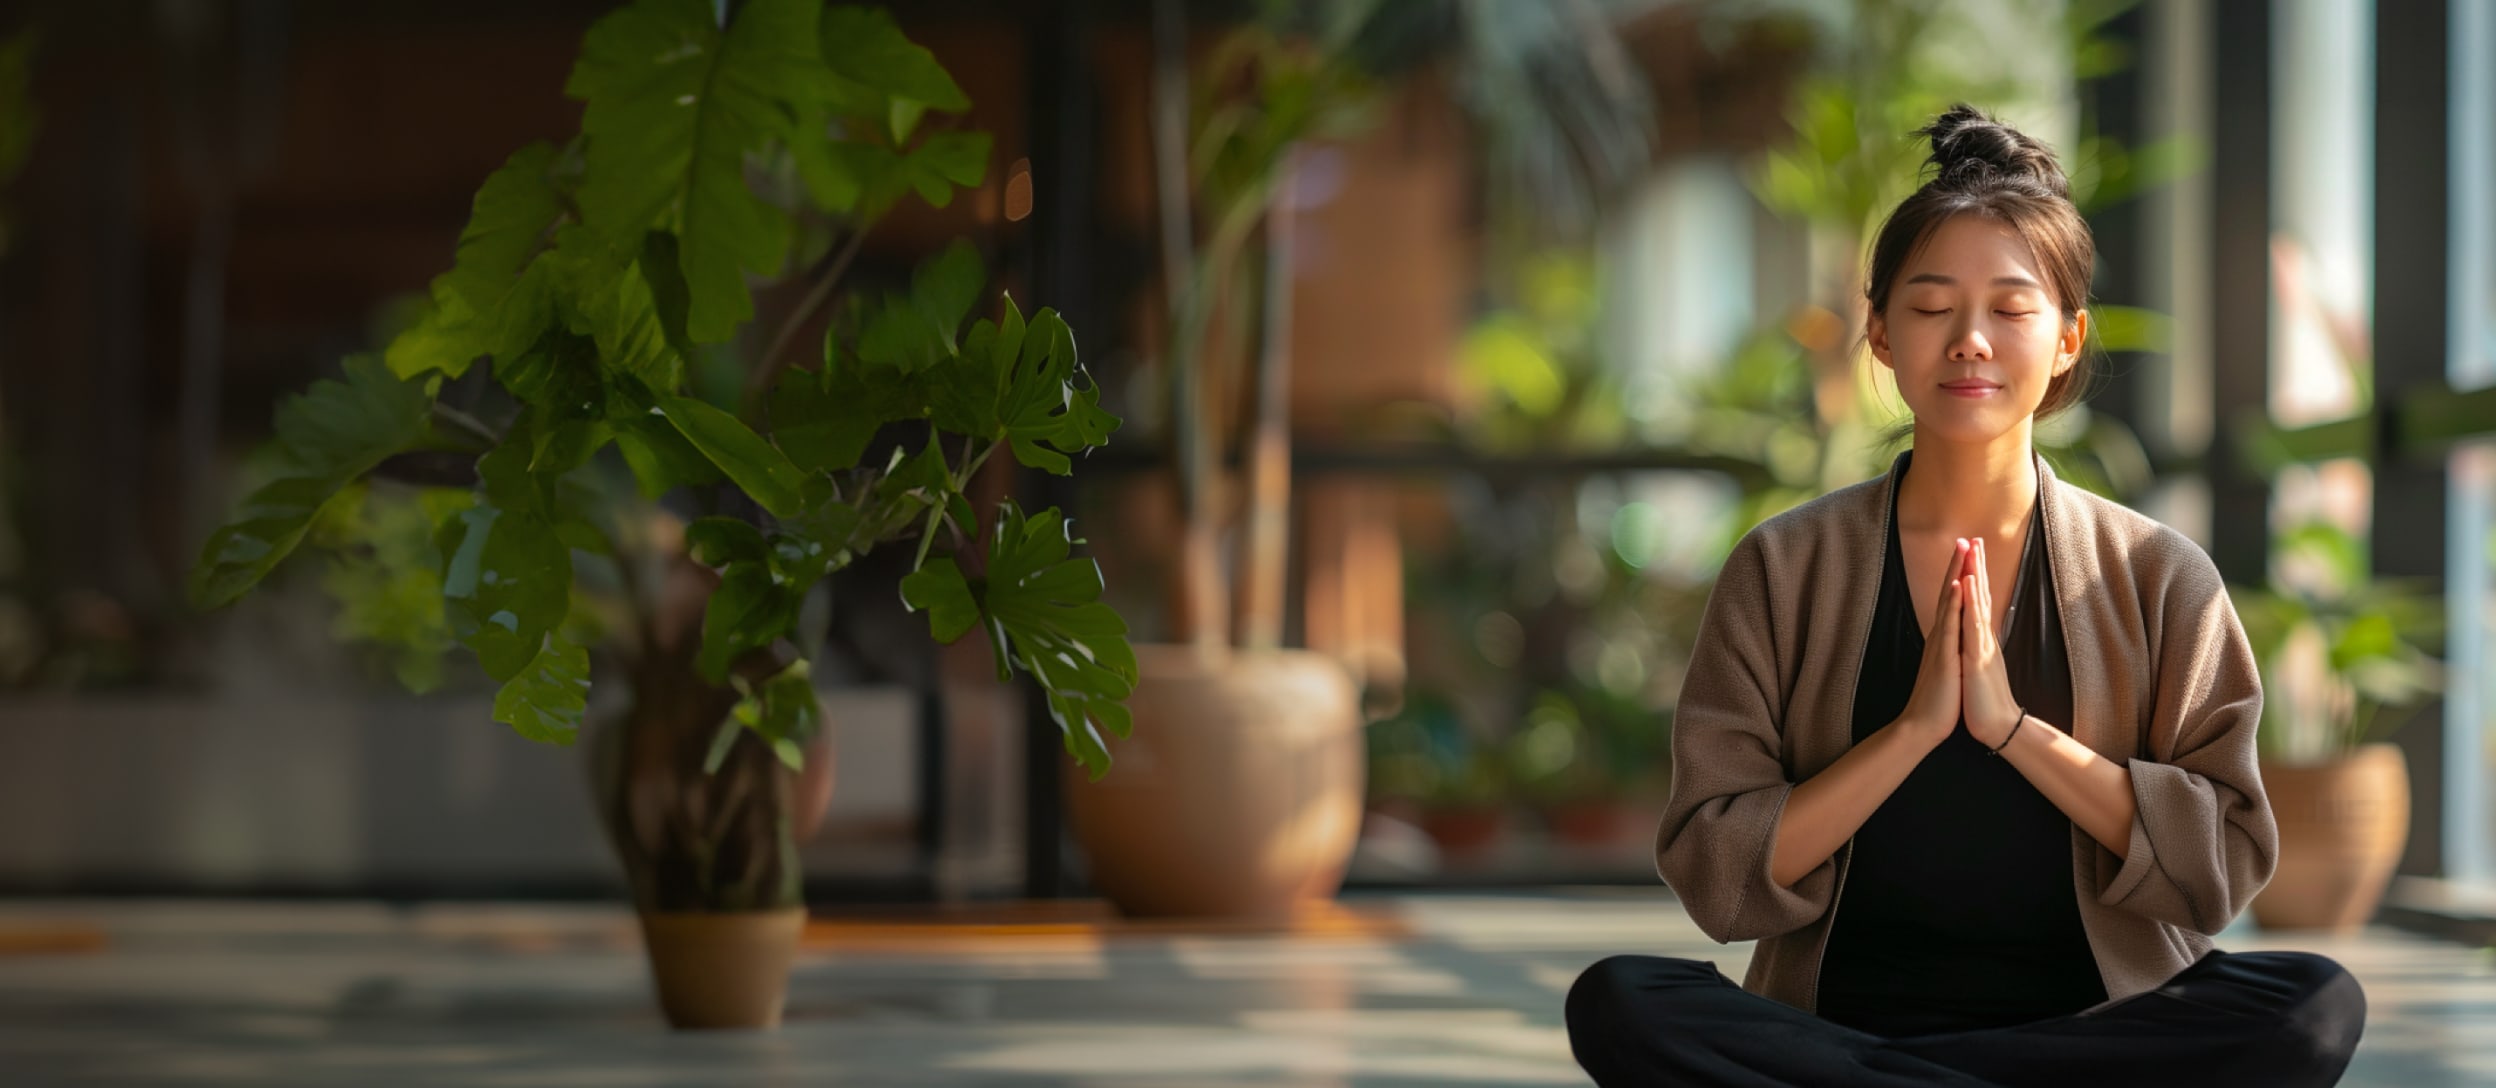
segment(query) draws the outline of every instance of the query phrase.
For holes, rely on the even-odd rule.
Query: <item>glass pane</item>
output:
[[[2462,280],[2455,285],[2456,327],[2461,349],[2452,353],[2453,382],[2458,389],[2496,384],[2496,189],[2485,182],[2496,173],[2496,5],[2457,2],[2452,6],[2454,54],[2451,59],[2456,133],[2450,173],[2454,204],[2456,244],[2465,247],[2453,264]]]
[[[2449,633],[2446,652],[2451,666],[2446,697],[2447,866],[2455,878],[2479,882],[2496,880],[2496,738],[2496,695],[2489,678],[2496,670],[2496,516],[2496,445],[2481,444],[2458,451],[2451,460],[2448,560]],[[2451,68],[2454,118],[2451,175],[2455,281],[2452,286],[2454,351],[2450,355],[2450,379],[2457,389],[2496,385],[2496,192],[2484,182],[2496,169],[2496,5],[2454,2]]]
[[[2496,806],[2489,805],[2488,783],[2496,780],[2496,697],[2489,689],[2488,677],[2496,674],[2496,641],[2487,637],[2496,620],[2496,525],[2496,446],[2477,444],[2456,452],[2449,461],[2451,541],[2448,550],[2448,612],[2451,621],[2446,646],[2449,667],[2445,706],[2449,838],[2445,861],[2453,879],[2476,882],[2496,876]]]
[[[2293,426],[2343,418],[2365,410],[2371,234],[2372,92],[2370,6],[2307,1],[2276,4],[2273,134],[2274,234],[2270,412],[2277,423]]]

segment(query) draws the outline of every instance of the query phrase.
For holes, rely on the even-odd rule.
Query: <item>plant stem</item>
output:
[[[500,444],[502,436],[475,417],[436,399],[431,406],[434,417],[486,443],[489,448]]]
[[[1205,402],[1203,352],[1223,272],[1235,260],[1264,212],[1271,180],[1244,188],[1238,201],[1222,209],[1211,239],[1182,274],[1188,276],[1180,312],[1174,316],[1165,364],[1170,374],[1172,437],[1175,446],[1182,524],[1173,634],[1208,655],[1228,643],[1230,627],[1217,539],[1219,511],[1214,495],[1222,476],[1215,453],[1222,446],[1219,419]]]
[[[1291,198],[1296,149],[1288,146],[1279,156],[1268,198],[1262,342],[1254,355],[1250,396],[1252,410],[1245,545],[1241,566],[1237,611],[1239,644],[1254,651],[1281,646],[1291,484],[1289,460],[1290,359],[1293,240]]]
[[[923,566],[928,555],[937,530],[944,520],[946,503],[941,499],[930,505],[927,522],[922,528],[920,541],[912,567],[914,571]]]
[[[862,247],[867,232],[862,226],[849,237],[827,262],[825,270],[798,306],[782,324],[760,359],[746,390],[746,401],[750,406],[768,389],[782,367],[778,361],[784,350],[800,329],[828,299],[849,265]]]
[[[976,476],[979,470],[1002,442],[992,441],[989,446],[980,451],[976,457],[971,459],[968,468],[962,473],[962,480],[966,484]]]
[[[639,566],[647,553],[635,545],[628,545],[619,540],[616,544],[614,558],[625,592],[627,608],[632,616],[639,650],[636,660],[646,660],[658,652],[656,626],[653,617],[657,602],[650,598]]]

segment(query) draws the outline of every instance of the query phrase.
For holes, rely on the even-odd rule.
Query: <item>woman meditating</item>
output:
[[[1962,105],[1928,126],[1933,177],[1893,212],[1873,247],[1866,338],[1912,413],[1912,444],[1886,475],[1816,499],[1759,525],[1732,550],[1708,604],[1674,722],[1672,794],[1658,834],[1658,869],[1699,927],[1718,942],[1757,941],[1742,988],[1699,961],[1618,955],[1591,966],[1567,995],[1567,1026],[1576,1058],[1602,1085],[2329,1085],[2340,1077],[2364,1025],[2364,995],[2339,964],[2305,953],[2216,953],[2211,942],[2273,873],[2276,838],[2254,751],[2262,694],[2254,659],[2213,564],[2186,536],[2058,479],[2032,449],[2033,424],[2084,395],[2092,240],[2050,150]]]

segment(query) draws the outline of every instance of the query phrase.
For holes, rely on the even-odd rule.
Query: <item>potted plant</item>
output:
[[[2280,842],[2277,874],[2253,902],[2254,916],[2264,928],[2349,930],[2371,920],[2405,845],[2409,808],[2409,774],[2400,748],[2379,740],[2441,686],[2441,664],[2421,646],[2441,637],[2443,605],[2440,595],[2415,583],[2370,577],[2360,541],[2336,525],[2315,521],[2284,532],[2275,550],[2271,585],[2232,594],[2262,671],[2265,698],[2258,735],[2264,781],[2278,825]]]
[[[1439,865],[1463,866],[1489,855],[1502,839],[1508,824],[1511,762],[1503,745],[1485,741],[1467,723],[1453,700],[1424,692],[1410,699],[1398,712],[1366,727],[1370,808],[1375,814],[1418,827],[1436,847]]]
[[[1154,17],[1153,159],[1162,253],[1161,365],[1179,511],[1165,644],[1141,648],[1135,716],[1152,724],[1130,748],[1130,766],[1152,769],[1071,789],[1069,811],[1096,885],[1125,911],[1151,913],[1274,914],[1336,889],[1358,833],[1363,752],[1359,694],[1344,662],[1282,647],[1291,495],[1289,389],[1297,167],[1317,145],[1364,129],[1394,79],[1455,69],[1456,92],[1492,145],[1493,180],[1508,199],[1556,206],[1600,188],[1586,177],[1643,162],[1648,137],[1643,93],[1606,22],[1562,17],[1542,5],[1348,1],[1261,4],[1266,17],[1222,35],[1193,80],[1179,0],[1157,0]],[[1373,267],[1399,257],[1394,247],[1365,246],[1340,258]],[[1235,484],[1221,466],[1233,446],[1243,449],[1245,469]]]
[[[1283,916],[1338,887],[1359,827],[1361,756],[1357,695],[1344,665],[1320,654],[1281,648],[1283,512],[1288,501],[1285,328],[1290,217],[1272,214],[1286,191],[1296,146],[1355,124],[1367,94],[1362,76],[1336,51],[1284,39],[1263,23],[1238,27],[1213,48],[1210,67],[1190,86],[1183,19],[1175,2],[1155,5],[1154,145],[1167,303],[1164,365],[1182,519],[1170,599],[1170,643],[1137,647],[1140,673],[1132,710],[1148,727],[1122,752],[1140,773],[1069,785],[1068,814],[1095,887],[1123,912],[1140,915]],[[1221,564],[1220,425],[1242,394],[1208,380],[1222,370],[1206,360],[1227,350],[1254,358],[1246,396],[1254,415],[1241,640],[1234,654]],[[1243,349],[1253,308],[1259,295],[1269,324]]]
[[[961,242],[919,267],[906,290],[836,306],[821,337],[805,337],[879,218],[911,193],[938,206],[985,175],[989,137],[927,121],[969,107],[952,78],[881,11],[802,0],[638,0],[593,24],[565,89],[586,104],[579,136],[521,148],[480,187],[452,269],[433,282],[426,314],[387,345],[280,406],[258,484],[207,542],[190,588],[202,607],[235,601],[313,534],[399,576],[344,579],[364,633],[415,655],[457,643],[499,684],[493,713],[529,739],[568,745],[590,724],[594,793],[640,912],[662,1006],[678,1027],[774,1025],[803,916],[797,840],[821,809],[828,753],[808,661],[830,605],[824,579],[880,545],[916,549],[899,592],[942,642],[981,630],[1003,679],[1025,668],[1044,689],[1069,751],[1094,775],[1107,768],[1104,734],[1124,735],[1135,664],[1121,619],[1098,599],[1102,580],[1057,510],[976,509],[971,485],[994,453],[1057,475],[1115,430],[1059,316],[999,301],[974,249]],[[768,340],[754,334],[757,308],[782,315]],[[618,709],[592,716],[594,677]],[[787,289],[758,308],[750,282]]]
[[[1605,853],[1634,842],[1642,849],[1650,842],[1669,776],[1670,713],[1652,711],[1636,700],[1583,686],[1569,692],[1546,691],[1538,698],[1523,727],[1508,740],[1511,775],[1538,810],[1554,842],[1570,847]]]

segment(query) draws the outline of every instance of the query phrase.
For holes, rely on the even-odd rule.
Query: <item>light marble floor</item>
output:
[[[42,921],[93,924],[108,938],[100,951],[0,955],[0,1084],[634,1086],[652,1085],[1365,1086],[1586,1084],[1566,1053],[1560,995],[1584,964],[1617,950],[1709,958],[1737,977],[1748,949],[1709,944],[1660,891],[1604,889],[1519,895],[1419,896],[1367,903],[1407,917],[1409,937],[1035,937],[810,954],[794,976],[786,1027],[774,1033],[675,1034],[660,1027],[625,913],[606,908],[438,906],[407,910],[345,904],[0,902],[0,930]],[[2247,932],[2225,941],[2229,948],[2300,947],[2339,957],[2366,983],[2373,1014],[2348,1084],[2407,1088],[2496,1083],[2496,966],[2485,951],[2379,931],[2349,940],[2282,941]]]

